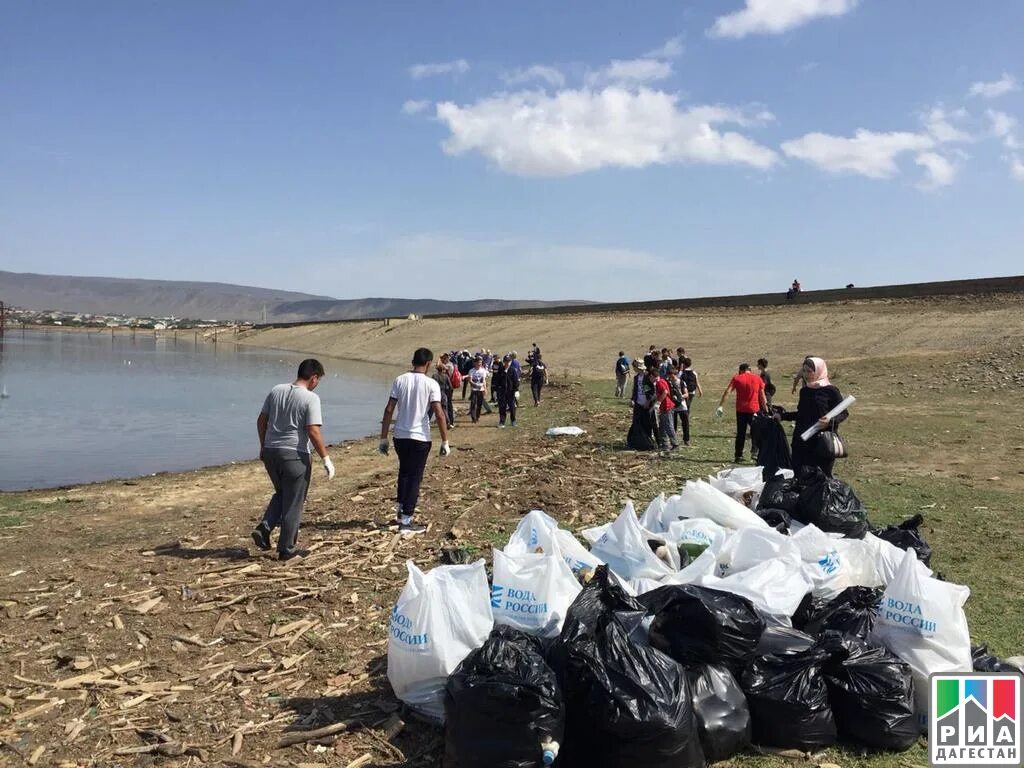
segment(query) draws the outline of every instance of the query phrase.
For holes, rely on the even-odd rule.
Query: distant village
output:
[[[100,314],[78,313],[49,310],[34,310],[8,307],[6,311],[8,327],[15,324],[42,326],[56,326],[90,328],[115,328],[158,330],[202,329],[238,324],[233,322],[167,317],[144,317],[113,314]]]

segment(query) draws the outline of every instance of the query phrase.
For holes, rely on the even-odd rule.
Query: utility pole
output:
[[[5,304],[0,300],[0,338],[2,338],[6,329],[6,311]]]

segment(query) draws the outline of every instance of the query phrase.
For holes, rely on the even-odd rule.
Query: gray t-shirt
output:
[[[319,396],[305,388],[294,384],[279,384],[272,389],[265,400],[261,412],[269,418],[264,444],[265,448],[289,448],[308,455],[311,451],[311,444],[305,427],[313,425],[322,425],[321,404]]]

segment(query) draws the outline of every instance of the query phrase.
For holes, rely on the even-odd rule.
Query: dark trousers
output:
[[[812,447],[813,439],[809,443],[802,440],[798,434],[794,434],[792,445],[792,465],[795,473],[799,475],[802,467],[816,467],[821,469],[827,476],[831,477],[835,462],[835,458],[825,458],[819,455],[815,455]]]
[[[400,508],[399,514],[410,517],[414,514],[417,504],[423,475],[431,447],[431,443],[417,440],[395,438],[393,442],[399,459],[399,467],[397,483],[397,502]]]
[[[274,487],[274,491],[260,524],[268,533],[280,525],[281,530],[278,539],[278,553],[287,555],[295,551],[302,511],[308,491],[311,474],[311,462],[309,454],[299,453],[293,449],[281,448],[264,448],[263,453],[263,463]]]
[[[448,426],[455,425],[454,408],[453,403],[454,389],[451,395],[442,395],[442,404],[446,417]]]
[[[470,395],[469,414],[472,422],[476,424],[481,414],[481,409],[484,404],[484,395],[483,391],[473,391]]]
[[[539,403],[541,399],[541,393],[543,385],[543,380],[531,380],[531,390],[533,398],[535,405]]]
[[[673,426],[678,432],[679,426],[677,425],[681,424],[684,444],[688,444],[690,439],[690,429],[689,414],[688,410],[676,410],[673,414]]]
[[[502,391],[497,394],[499,413],[499,424],[505,424],[506,420],[506,414],[510,419],[513,425],[516,421],[516,415],[517,405],[514,391]]]
[[[748,432],[755,414],[736,412],[736,419],[735,458],[737,462],[741,460],[743,455],[747,432]]]
[[[465,374],[462,379],[462,399],[465,400],[466,398],[467,387],[469,386],[470,382],[468,374]]]

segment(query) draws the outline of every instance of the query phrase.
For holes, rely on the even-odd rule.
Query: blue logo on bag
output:
[[[837,551],[833,549],[818,560],[818,564],[826,575],[832,575],[837,572],[841,564],[841,561]]]
[[[491,588],[491,605],[492,609],[500,608],[502,596],[504,588],[498,585],[493,585]]]
[[[491,587],[491,608],[507,614],[515,614],[520,621],[535,623],[548,613],[548,606],[546,601],[540,601],[535,593],[528,590],[508,588],[496,584]]]
[[[389,624],[389,632],[390,638],[406,646],[411,650],[425,650],[429,641],[427,632],[415,633],[413,627],[413,623],[411,619],[398,611],[397,605],[391,613]]]

